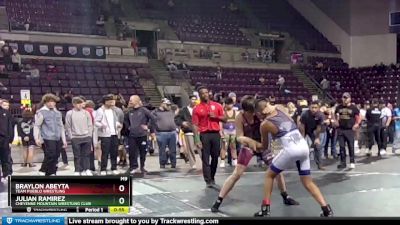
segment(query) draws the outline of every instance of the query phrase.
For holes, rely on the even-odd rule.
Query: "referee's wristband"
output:
[[[201,142],[200,137],[199,135],[195,135],[194,138],[194,142],[197,143]]]

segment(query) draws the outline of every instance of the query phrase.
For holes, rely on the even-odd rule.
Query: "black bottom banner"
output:
[[[379,221],[380,224],[383,223],[387,224],[400,222],[400,218],[333,218],[335,217],[327,218],[278,218],[274,217],[258,218],[236,218],[232,217],[212,218],[199,217],[195,218],[179,217],[147,217],[145,218],[129,217],[68,217],[66,224],[70,225],[75,224],[106,224],[129,225],[181,225],[185,224],[202,225],[236,225],[261,224],[265,225],[266,223],[271,224],[278,224],[282,225],[282,222],[286,221],[290,222],[301,221],[305,221],[308,225],[313,224],[321,224],[322,221],[325,225],[329,224],[336,225],[341,221],[365,221],[363,222],[372,221]]]

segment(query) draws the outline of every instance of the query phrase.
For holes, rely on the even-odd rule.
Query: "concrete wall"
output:
[[[350,34],[353,36],[370,35],[381,34],[385,34],[389,32],[389,27],[388,23],[389,19],[389,7],[391,0],[350,0],[350,5],[351,9],[350,13],[351,17],[350,22],[351,30]]]
[[[288,0],[289,3],[296,9],[317,29],[335,45],[340,45],[343,60],[348,63],[350,63],[350,39],[349,34],[338,25],[310,0]]]
[[[331,3],[334,8],[336,1],[330,3],[324,0],[288,0],[306,19],[334,44],[341,46],[342,55],[342,59],[352,67],[370,66],[382,62],[388,64],[397,62],[396,51],[397,47],[396,34],[389,34],[388,19],[389,11],[398,6],[400,7],[400,4],[395,4],[399,0],[349,0],[350,8],[350,33],[341,27],[348,26],[345,22],[336,22],[332,15],[328,17],[328,14],[333,14],[337,9],[326,10],[322,11],[320,6],[328,7]],[[348,10],[342,0],[338,0],[340,6],[346,11],[338,14],[346,14]],[[313,2],[318,1],[319,7]],[[340,27],[337,23],[341,23]],[[389,7],[391,5],[395,6]]]
[[[354,36],[351,37],[351,61],[350,65],[353,67],[357,67],[368,66],[376,64],[382,62],[386,64],[396,63],[396,50],[397,46],[396,41],[396,34],[382,34],[378,35]]]
[[[312,0],[313,3],[331,19],[347,33],[350,34],[351,30],[350,15],[351,6],[349,0]]]

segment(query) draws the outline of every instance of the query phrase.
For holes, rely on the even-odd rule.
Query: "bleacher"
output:
[[[94,61],[74,61],[52,60],[44,60],[30,59],[24,60],[24,64],[29,64],[34,68],[40,69],[40,78],[27,78],[28,72],[9,72],[9,79],[0,79],[0,81],[7,87],[9,87],[8,92],[4,93],[3,97],[10,99],[14,103],[19,103],[20,99],[20,89],[27,89],[31,91],[32,99],[35,104],[41,100],[41,96],[46,93],[59,93],[64,94],[71,90],[74,95],[82,95],[89,99],[96,101],[100,100],[103,95],[111,93],[115,94],[120,93],[127,99],[130,95],[137,94],[144,97],[144,92],[143,87],[139,84],[139,79],[152,79],[149,69],[147,64],[123,63],[104,62]],[[49,65],[56,67],[51,70],[48,69]]]
[[[268,96],[272,94],[275,96],[278,103],[286,103],[290,101],[296,101],[299,95],[307,98],[311,98],[311,94],[309,92],[303,85],[292,73],[290,70],[255,69],[245,68],[222,68],[222,79],[217,79],[215,74],[217,69],[209,67],[194,67],[190,73],[191,80],[192,84],[200,83],[206,86],[215,93],[220,92],[228,93],[231,92],[235,92],[238,97],[246,95],[254,95],[256,94],[264,96]],[[279,91],[278,85],[276,85],[279,75],[282,75],[285,79],[285,89],[289,90],[292,93],[284,93],[283,91]],[[265,83],[261,84],[258,80],[262,77],[266,79]]]
[[[11,29],[16,30],[25,30],[24,24],[29,18],[30,22],[30,26],[29,30],[34,31],[49,32],[82,34],[91,35],[106,35],[105,28],[96,26],[96,21],[100,13],[100,8],[97,0],[92,0],[22,0],[6,0],[5,2],[7,15],[11,25]]]

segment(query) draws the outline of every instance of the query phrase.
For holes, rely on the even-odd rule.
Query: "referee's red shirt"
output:
[[[223,108],[219,103],[211,101],[208,102],[210,103],[206,103],[202,102],[196,106],[193,110],[192,119],[192,123],[198,127],[198,132],[201,133],[207,132],[220,131],[220,123],[219,125],[220,120],[218,119],[211,119],[209,116],[209,112],[213,112],[215,116],[220,117],[224,115]]]

